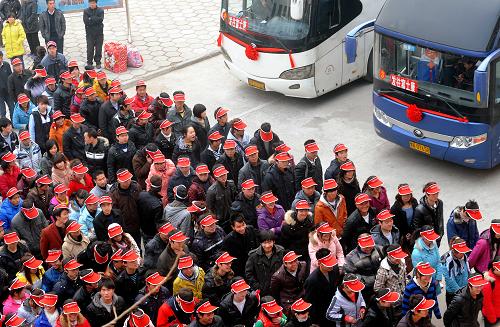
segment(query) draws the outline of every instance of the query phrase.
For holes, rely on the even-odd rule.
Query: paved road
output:
[[[344,142],[349,148],[350,158],[356,163],[359,182],[363,183],[368,176],[377,174],[385,183],[391,202],[396,193],[397,185],[402,182],[408,182],[414,188],[416,197],[420,197],[423,184],[427,181],[433,180],[438,182],[442,189],[441,197],[444,201],[445,217],[456,205],[464,205],[469,198],[477,199],[486,219],[479,223],[480,231],[488,227],[490,219],[496,217],[497,188],[500,183],[500,169],[485,171],[472,170],[429,158],[392,144],[377,137],[373,130],[372,121],[371,85],[363,81],[359,81],[317,99],[309,100],[289,98],[273,93],[265,93],[242,84],[233,78],[225,69],[220,56],[208,60],[149,81],[151,95],[164,91],[171,92],[179,88],[186,92],[188,105],[192,106],[197,103],[203,103],[208,107],[210,121],[214,122],[212,114],[214,109],[219,106],[225,106],[231,109],[230,117],[241,117],[249,124],[248,130],[252,133],[265,121],[271,122],[274,131],[292,147],[292,153],[298,161],[303,154],[303,142],[308,138],[315,138],[320,147],[320,155],[325,170],[332,158],[332,146],[339,142]],[[444,295],[440,300],[442,312],[444,312]],[[440,321],[436,321],[437,326],[442,325]],[[446,250],[443,244],[441,252]],[[129,89],[131,95],[135,90]]]

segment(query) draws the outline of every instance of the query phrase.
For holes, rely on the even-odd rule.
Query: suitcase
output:
[[[121,73],[127,71],[127,46],[123,44],[116,42],[106,42],[104,45],[104,68],[114,73]]]

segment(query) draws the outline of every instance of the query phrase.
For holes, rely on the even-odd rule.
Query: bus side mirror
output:
[[[345,44],[344,44],[346,56],[347,63],[350,64],[355,62],[357,54],[357,37],[363,34],[368,31],[373,29],[375,20],[370,20],[355,27],[355,28],[348,32],[345,38]]]
[[[474,95],[476,103],[481,104],[483,103],[481,102],[487,101],[488,87],[488,71],[482,71],[476,70],[474,73]]]
[[[304,0],[291,0],[290,15],[293,20],[299,21],[303,19],[304,11]]]

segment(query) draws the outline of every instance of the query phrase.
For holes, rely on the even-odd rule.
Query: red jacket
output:
[[[89,194],[92,189],[93,189],[94,185],[92,179],[92,178],[87,172],[84,177],[84,180],[85,184],[81,184],[80,182],[73,179],[69,182],[68,186],[69,190],[68,193],[68,197],[71,197],[72,194],[76,192],[80,189],[85,189]]]
[[[484,317],[488,320],[489,323],[494,324],[500,317],[500,276],[495,276],[491,270],[484,274],[486,279],[491,283],[489,283],[483,287],[483,296],[484,296],[482,312]],[[491,282],[494,282],[494,288],[492,288]]]
[[[162,304],[158,311],[158,315],[156,327],[166,327],[183,326],[183,323],[179,321],[174,311],[169,304],[173,301],[170,298],[170,300]],[[195,316],[191,316],[191,321],[193,321]]]
[[[55,223],[51,223],[51,224],[42,230],[40,241],[40,251],[44,260],[46,259],[48,254],[48,250],[57,249],[62,250],[63,239],[60,234],[57,227],[56,227]]]
[[[144,100],[140,99],[136,94],[133,98],[134,101],[132,102],[131,107],[136,113],[139,113],[144,110],[148,110],[149,106],[150,106],[154,99],[153,97],[146,94],[146,96]]]
[[[18,186],[17,185],[17,179],[20,173],[20,168],[16,165],[11,167],[13,168],[12,169],[10,174],[3,173],[5,174],[0,175],[0,192],[2,196],[2,198],[5,198],[7,192],[10,188]]]

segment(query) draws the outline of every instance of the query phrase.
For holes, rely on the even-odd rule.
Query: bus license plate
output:
[[[409,147],[414,150],[424,153],[428,155],[430,155],[430,147],[424,145],[411,141],[409,141]]]
[[[248,85],[261,90],[265,90],[265,84],[263,83],[249,78],[248,81]]]

